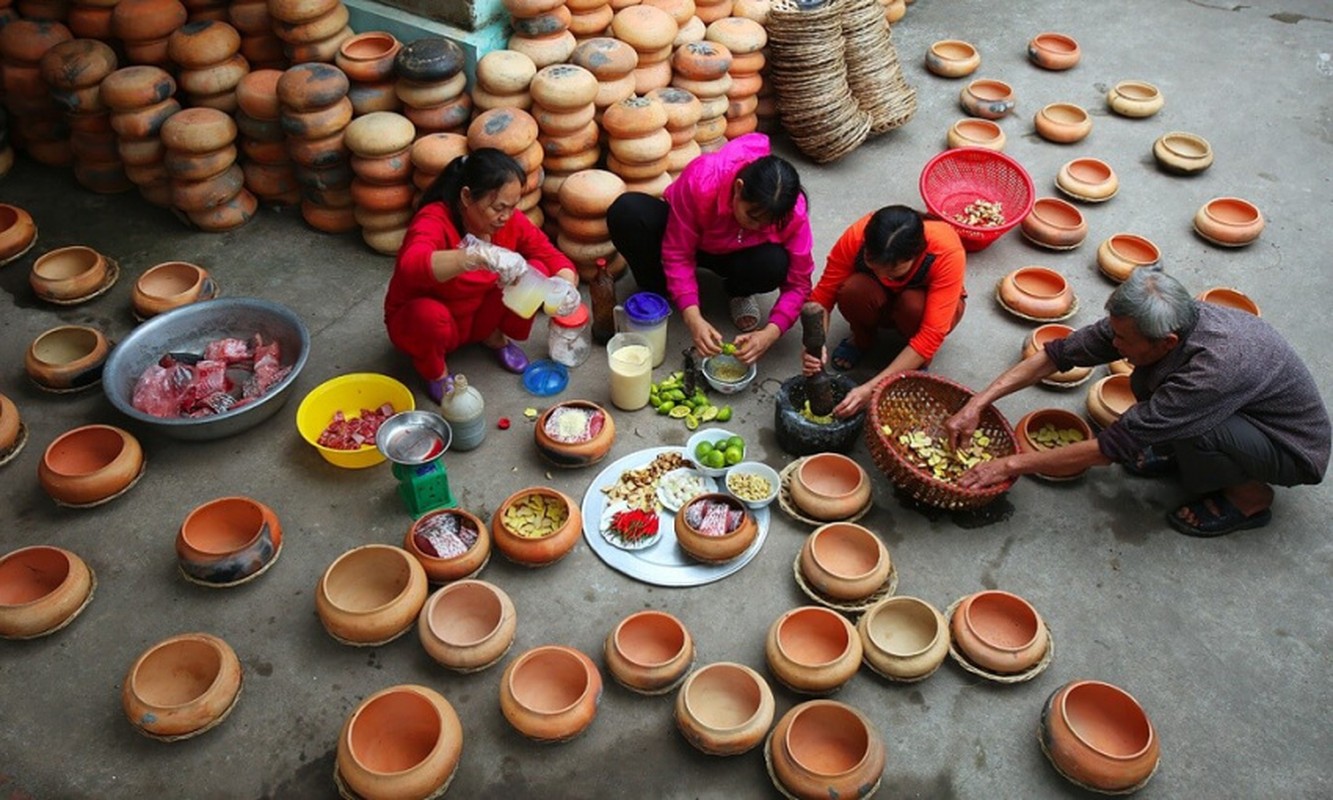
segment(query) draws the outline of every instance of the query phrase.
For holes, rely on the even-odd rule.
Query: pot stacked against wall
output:
[[[395,92],[404,105],[402,112],[414,125],[419,135],[438,132],[465,133],[472,111],[472,98],[466,91],[466,75],[463,71],[465,56],[457,44],[441,37],[426,37],[402,46],[395,56],[394,67],[397,78]]]
[[[532,101],[529,86],[538,69],[528,56],[513,50],[497,50],[486,54],[478,62],[476,69],[476,84],[472,91],[473,110],[474,116],[482,112],[496,108],[518,108],[526,111],[531,109]]]
[[[650,6],[634,5],[617,11],[612,22],[613,36],[633,47],[638,55],[637,66],[634,71],[636,94],[645,95],[654,89],[663,88],[671,84],[673,44],[679,32],[676,22],[667,12]]]
[[[703,107],[699,100],[688,91],[673,87],[655,90],[648,95],[662,102],[667,113],[666,130],[673,144],[667,156],[667,173],[671,180],[675,179],[692,160],[701,154],[701,150],[696,140],[698,123],[702,115]]]
[[[572,14],[565,4],[565,0],[504,0],[504,6],[509,11],[514,32],[508,41],[508,48],[528,56],[538,68],[560,63],[567,60],[577,44],[574,35],[568,29]]]
[[[168,40],[168,54],[172,61],[181,67],[178,76],[179,85],[188,105],[212,108],[231,114],[237,110],[235,89],[241,80],[250,70],[249,63],[240,52],[241,38],[239,32],[227,22],[208,20],[190,22],[171,34]]]
[[[115,132],[111,129],[109,110],[101,99],[100,85],[103,79],[117,68],[117,58],[110,46],[92,39],[75,39],[58,44],[46,51],[41,60],[41,71],[53,99],[65,108],[76,180],[86,188],[99,193],[117,193],[133,189],[134,185],[125,174],[124,165],[117,149]]]
[[[555,232],[560,212],[558,197],[559,187],[565,178],[578,171],[595,167],[601,155],[599,144],[600,129],[596,120],[595,98],[601,86],[592,72],[574,64],[557,64],[538,70],[529,87],[533,100],[532,113],[540,131],[538,142],[543,160],[544,174],[537,187],[537,199],[542,201],[540,211],[548,231]],[[524,186],[525,197],[530,187]]]
[[[69,128],[65,115],[43,79],[40,63],[45,53],[55,46],[72,38],[68,29],[58,22],[17,19],[0,29],[0,60],[3,66],[4,104],[12,114],[11,131],[17,144],[34,159],[49,166],[68,166],[72,160]]]
[[[221,110],[200,107],[182,110],[167,120],[160,133],[166,150],[164,165],[172,183],[173,207],[187,216],[190,222],[204,231],[226,231],[239,227],[252,217],[257,207],[256,197],[244,188],[244,173],[236,161],[237,151],[233,143],[238,129],[231,116]]]
[[[763,49],[767,43],[767,35],[762,25],[751,20],[738,17],[729,17],[712,23],[707,27],[706,40],[724,45],[732,53],[732,63],[728,70],[732,85],[727,93],[729,102],[726,114],[725,136],[729,140],[758,129],[758,96],[764,84],[760,71],[767,65]]]
[[[300,64],[310,62],[332,63],[342,43],[354,35],[348,26],[349,12],[341,0],[269,0],[268,7],[275,35],[284,42],[283,52],[291,64]]]
[[[703,109],[696,128],[696,141],[703,152],[715,151],[725,144],[728,124],[726,116],[731,101],[726,94],[731,90],[733,82],[729,72],[734,58],[727,47],[716,42],[704,41],[680,47],[672,58],[675,74],[671,81],[672,86],[688,91],[699,99]]]
[[[419,194],[425,191],[443,171],[453,159],[467,154],[469,150],[467,136],[451,133],[420,134],[410,149],[410,159],[413,168],[412,181]]]
[[[237,86],[236,93],[238,108],[234,116],[238,130],[239,149],[243,157],[241,161],[246,188],[262,202],[269,205],[298,205],[301,200],[294,164],[289,154],[280,119],[281,105],[277,95],[277,85],[284,72],[274,69],[262,69],[248,73]]]
[[[127,63],[167,68],[171,66],[168,50],[168,37],[188,21],[188,10],[177,0],[121,0],[115,6],[112,17],[112,33],[122,42]]]
[[[347,95],[350,85],[344,73],[336,67],[326,63],[303,63],[288,69],[277,82],[281,126],[288,139],[288,151],[296,166],[296,177],[302,188],[301,213],[306,222],[317,230],[332,233],[348,232],[356,227],[350,188],[352,176],[343,135],[354,111]]]
[[[536,224],[540,225],[540,210],[536,208],[540,198],[541,166],[541,145],[537,142],[538,125],[531,115],[519,109],[494,109],[478,116],[468,128],[467,138],[469,149],[474,151],[483,148],[495,148],[513,157],[524,171],[525,175],[518,207]],[[534,210],[538,214],[534,220]]]
[[[284,70],[289,65],[283,50],[283,43],[274,32],[274,21],[269,13],[267,0],[234,0],[227,8],[227,20],[241,35],[240,53],[248,60],[252,70],[267,69]]]
[[[673,142],[666,128],[668,117],[665,105],[659,100],[650,96],[629,98],[607,109],[602,123],[608,134],[608,168],[624,180],[627,191],[641,192],[660,198],[671,181],[668,171]]]
[[[581,45],[591,39],[605,36],[614,16],[614,8],[608,0],[566,0],[565,5],[571,14],[568,25],[568,30],[574,37],[577,43]]]
[[[100,99],[110,110],[110,124],[117,137],[117,149],[124,164],[127,177],[138,187],[141,195],[150,203],[163,207],[172,206],[172,186],[164,166],[165,148],[159,135],[162,126],[169,117],[182,109],[175,97],[176,82],[166,71],[156,66],[141,65],[118,69],[106,77],[100,85]]]
[[[413,212],[415,188],[411,182],[412,166],[410,151],[415,135],[413,124],[403,115],[380,110],[355,119],[346,130],[345,141],[352,153],[351,166],[355,175],[352,184],[355,217],[362,230],[362,238],[372,249],[386,255],[395,255],[400,247]]]

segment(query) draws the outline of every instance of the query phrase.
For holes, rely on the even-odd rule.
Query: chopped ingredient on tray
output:
[[[354,450],[375,444],[376,434],[382,423],[396,412],[390,403],[385,403],[376,409],[361,409],[360,416],[347,418],[342,410],[336,411],[330,422],[318,437],[317,442],[320,446],[341,450]]]
[[[726,480],[727,488],[735,495],[743,500],[755,502],[769,498],[773,492],[773,485],[766,477],[757,474],[733,471],[728,474]]]
[[[558,498],[540,494],[531,494],[523,500],[512,505],[503,512],[502,519],[504,526],[516,535],[526,538],[540,538],[553,534],[563,526],[568,518],[568,510],[563,501]]]
[[[427,555],[442,558],[452,558],[465,554],[477,541],[480,535],[465,519],[455,514],[443,513],[428,517],[420,522],[414,535],[414,541],[417,548]]]
[[[705,476],[693,471],[673,471],[662,478],[659,483],[659,491],[668,505],[675,508],[681,508],[693,498],[705,493],[711,490],[705,481]]]
[[[627,544],[633,544],[656,535],[659,527],[659,519],[656,512],[634,508],[617,512],[611,517],[610,532]]]
[[[672,470],[691,465],[677,452],[666,452],[658,455],[645,467],[637,469],[627,470],[620,475],[615,483],[602,489],[610,500],[621,500],[631,507],[653,512],[657,505],[656,494],[658,483],[661,477]]]
[[[705,499],[694,502],[685,509],[685,522],[701,534],[707,536],[723,536],[737,529],[744,518],[744,511],[724,501]]]
[[[1005,218],[1001,202],[993,202],[978,198],[964,207],[962,211],[953,215],[955,221],[968,225],[984,227],[997,227],[1005,224]]]
[[[544,427],[545,433],[553,440],[563,443],[575,443],[588,441],[596,437],[601,431],[605,423],[605,414],[597,409],[574,406],[562,406],[553,410],[546,420]]]
[[[132,405],[143,412],[159,418],[204,417],[242,407],[261,397],[290,373],[291,367],[282,366],[279,342],[265,343],[258,333],[250,341],[228,338],[207,343],[202,356],[193,364],[178,360],[175,353],[164,354],[158,363],[147,368],[139,377],[133,390]]]

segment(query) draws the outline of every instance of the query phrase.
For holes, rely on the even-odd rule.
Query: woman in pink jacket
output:
[[[625,193],[610,206],[607,219],[611,237],[641,289],[667,294],[680,311],[696,348],[704,355],[718,354],[725,339],[700,311],[699,267],[717,274],[729,299],[732,321],[743,334],[735,339],[738,357],[747,363],[756,362],[798,318],[801,305],[810,290],[813,269],[812,240],[806,201],[796,170],[788,161],[771,154],[767,136],[750,133],[692,161],[659,199],[638,192]],[[781,289],[765,325],[754,295]]]

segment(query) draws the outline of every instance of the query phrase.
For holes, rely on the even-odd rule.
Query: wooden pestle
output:
[[[819,371],[806,377],[804,385],[806,398],[809,404],[811,415],[821,417],[830,415],[836,405],[835,384],[822,365]],[[825,343],[824,310],[818,303],[808,302],[803,305],[801,310],[802,342],[806,353],[816,358],[822,358]]]

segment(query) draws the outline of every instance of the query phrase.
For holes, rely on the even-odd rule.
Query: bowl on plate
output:
[[[713,478],[694,468],[684,467],[668,471],[658,480],[657,497],[662,506],[674,513],[694,498],[702,494],[717,492],[717,483]]]
[[[739,435],[727,430],[719,428],[712,428],[698,431],[687,440],[685,448],[685,457],[695,464],[700,472],[710,477],[716,478],[725,474],[730,467],[725,465],[720,467],[710,467],[700,462],[700,458],[696,452],[700,444],[706,442],[712,445],[716,446],[718,442],[730,439]],[[742,459],[747,448],[742,447]]]

